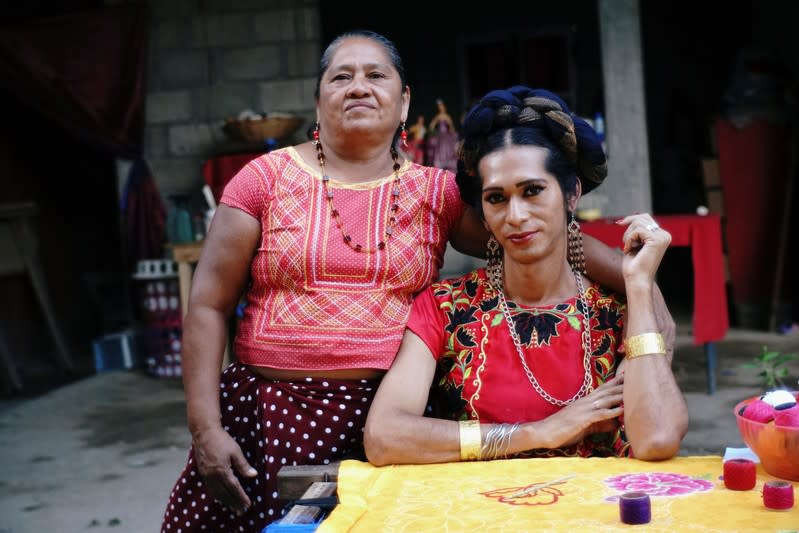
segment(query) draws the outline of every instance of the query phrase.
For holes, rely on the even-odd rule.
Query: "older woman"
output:
[[[605,159],[593,129],[570,112],[560,98],[546,91],[516,87],[487,94],[465,119],[459,183],[464,199],[479,210],[490,234],[488,266],[461,277],[435,283],[416,298],[398,356],[377,391],[365,428],[365,451],[372,464],[425,463],[517,456],[596,455],[634,456],[641,459],[664,459],[675,455],[687,428],[687,408],[673,375],[653,308],[654,275],[671,238],[648,214],[625,217],[623,272],[627,298],[626,305],[618,295],[585,277],[579,252],[579,229],[573,215],[579,196],[597,186],[606,177]],[[423,416],[438,363],[439,382],[454,421]],[[623,341],[623,316],[627,322]]]
[[[452,173],[401,160],[394,146],[404,130],[411,95],[395,45],[379,34],[360,31],[344,34],[332,42],[321,58],[314,141],[275,151],[253,160],[228,184],[212,224],[194,278],[183,333],[183,365],[189,427],[193,444],[188,463],[170,496],[162,530],[258,531],[280,515],[276,475],[282,465],[327,463],[360,449],[367,411],[380,379],[397,354],[413,296],[436,279],[448,240],[460,251],[483,255],[487,236],[478,220],[462,202]],[[619,256],[596,241],[586,242],[590,268],[610,282],[622,279]],[[220,374],[228,318],[245,290],[247,305],[235,338],[234,350],[237,361]]]

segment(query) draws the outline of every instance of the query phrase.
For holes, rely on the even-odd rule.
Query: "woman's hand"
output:
[[[220,425],[219,427],[196,432],[193,437],[193,448],[198,471],[203,478],[212,496],[226,506],[241,514],[249,508],[251,502],[235,474],[251,478],[257,475],[257,471],[247,462],[239,446],[235,441]]]
[[[546,419],[547,428],[553,440],[548,447],[554,448],[572,445],[581,441],[589,434],[613,431],[618,425],[618,419],[623,413],[622,399],[624,378],[622,374],[618,373],[615,377],[602,384],[587,396],[580,398]]]
[[[627,287],[632,283],[644,283],[653,284],[655,275],[663,256],[671,241],[671,234],[660,227],[649,214],[638,214],[625,217],[616,223],[628,226],[623,237],[623,252],[622,271]]]

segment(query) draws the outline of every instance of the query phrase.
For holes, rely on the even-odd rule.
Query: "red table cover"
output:
[[[689,246],[691,250],[694,278],[693,329],[694,343],[698,345],[723,339],[729,327],[725,276],[722,246],[720,216],[711,214],[706,216],[692,215],[660,215],[653,218],[672,235],[671,246]],[[581,223],[583,231],[610,246],[620,248],[625,227],[616,224],[611,220],[602,220]]]

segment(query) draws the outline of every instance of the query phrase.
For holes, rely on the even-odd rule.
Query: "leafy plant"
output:
[[[767,346],[763,346],[761,354],[754,358],[752,362],[743,364],[742,368],[750,368],[759,370],[758,376],[763,379],[767,388],[772,389],[780,388],[785,386],[782,380],[788,376],[788,370],[786,366],[789,362],[799,359],[799,354],[793,353],[783,354],[777,351],[770,351]]]

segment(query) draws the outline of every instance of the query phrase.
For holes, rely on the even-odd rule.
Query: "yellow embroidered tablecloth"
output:
[[[723,471],[721,456],[679,457],[663,462],[647,462],[630,459],[592,458],[519,459],[485,462],[392,466],[377,468],[363,462],[344,461],[339,471],[338,492],[340,503],[318,529],[318,533],[361,532],[367,533],[384,532],[496,532],[511,533],[528,531],[567,532],[605,532],[635,528],[639,531],[673,533],[698,532],[776,532],[799,531],[799,506],[787,511],[774,511],[764,508],[761,492],[764,482],[772,478],[758,466],[757,486],[751,491],[732,491],[725,488],[721,476]],[[631,490],[650,493],[652,521],[647,525],[631,526],[620,522],[618,496]],[[522,497],[507,498],[512,494],[532,484],[562,480]]]

